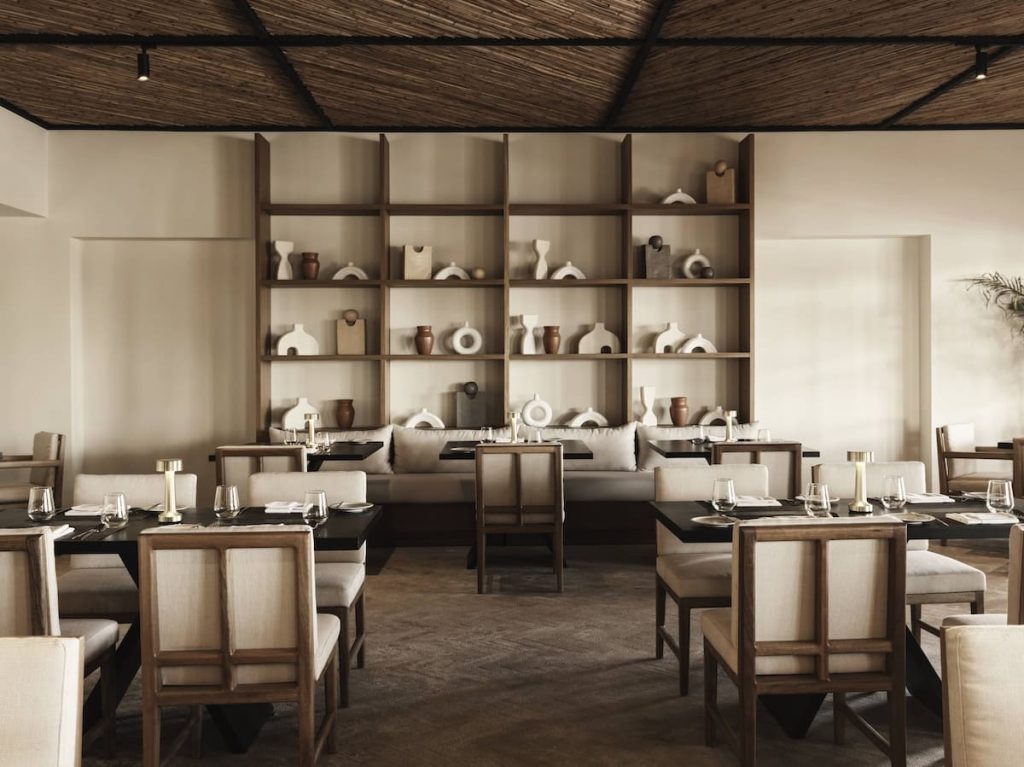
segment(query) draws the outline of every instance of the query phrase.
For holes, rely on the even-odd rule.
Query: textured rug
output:
[[[703,745],[701,660],[696,656],[690,696],[676,695],[676,659],[654,660],[653,547],[575,547],[568,550],[565,593],[555,594],[549,553],[542,548],[489,549],[491,595],[476,595],[474,573],[465,569],[465,548],[405,548],[377,554],[377,565],[367,584],[367,668],[352,672],[351,707],[341,713],[339,754],[322,758],[323,765],[477,765],[481,767],[513,765],[731,765],[737,762],[725,745],[711,750]],[[789,740],[765,709],[759,710],[758,757],[763,765],[879,765],[887,761],[851,726],[844,746],[832,744],[832,706],[827,700],[805,739]],[[229,754],[207,718],[204,736],[204,766],[295,764],[295,709],[281,704],[247,755]],[[88,766],[139,764],[141,751],[140,693],[137,682],[118,710],[118,759],[86,758]],[[942,761],[942,725],[911,699],[908,704],[910,765],[939,765]],[[1006,553],[948,548],[942,549],[989,572],[988,610],[1005,610]],[[880,727],[884,727],[884,696],[870,695],[852,701]],[[735,716],[735,689],[723,676],[719,696],[727,716]],[[165,713],[164,743],[178,730],[183,714]],[[938,663],[938,640],[926,636],[925,650]],[[926,617],[937,620],[954,609],[926,608]],[[197,764],[184,755],[175,764]],[[675,622],[670,602],[669,626]]]

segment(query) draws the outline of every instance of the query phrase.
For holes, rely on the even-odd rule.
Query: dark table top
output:
[[[361,443],[349,441],[336,441],[331,444],[328,450],[321,451],[307,450],[307,469],[313,471],[319,471],[325,461],[356,461],[363,460],[381,449],[385,443],[381,441],[369,441]]]
[[[475,447],[480,443],[476,441],[448,441],[443,446],[439,456],[441,460],[473,460],[475,456]],[[563,460],[588,460],[593,459],[593,454],[583,441],[574,439],[557,440],[563,445]]]
[[[985,502],[971,500],[962,502],[930,504],[908,504],[904,509],[935,516],[937,521],[907,525],[908,539],[948,540],[961,539],[996,539],[1008,537],[1012,524],[983,524],[967,525],[943,519],[946,514],[958,512],[986,512]],[[711,527],[692,522],[695,517],[712,515],[716,513],[708,502],[651,502],[657,519],[682,541],[696,543],[727,542],[732,541],[732,527]],[[753,509],[735,509],[730,515],[744,520],[785,514],[804,515],[803,502],[782,501],[784,507],[759,510]],[[832,513],[839,516],[863,517],[863,514],[849,514],[848,501],[842,500],[832,505]],[[1019,519],[1024,523],[1024,504],[1017,503],[1016,512]],[[879,502],[873,501],[877,514],[885,513]]]
[[[681,440],[649,440],[648,443],[654,451],[667,458],[695,458],[708,459],[711,455],[713,444],[724,444],[722,443],[696,442],[686,439]],[[760,445],[766,448],[801,444],[795,441],[779,440],[766,441],[747,440],[739,440],[725,444],[748,446],[753,451]],[[820,458],[820,451],[806,449],[802,451],[803,458]]]
[[[84,540],[72,540],[77,533],[99,526],[99,517],[66,517],[60,512],[47,524],[58,527],[66,523],[75,528],[76,533],[55,541],[56,554],[117,554],[134,552],[140,534],[143,530],[159,526],[157,519],[158,513],[132,509],[126,527],[100,537],[98,533],[90,535]],[[374,506],[363,512],[330,511],[328,520],[313,531],[314,549],[319,550],[357,550],[365,543],[369,532],[381,516],[381,506]],[[266,514],[262,507],[247,507],[231,522],[222,522],[216,519],[212,509],[182,509],[182,524],[198,524],[209,527],[222,527],[227,530],[245,525],[268,524],[303,524],[300,514]],[[0,528],[24,528],[38,526],[29,520],[24,509],[0,509]]]

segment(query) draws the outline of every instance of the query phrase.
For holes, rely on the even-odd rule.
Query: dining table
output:
[[[476,440],[466,441],[455,440],[445,442],[439,454],[439,460],[474,460],[476,447],[481,444],[513,444],[511,443],[482,443]],[[593,453],[584,441],[576,439],[555,440],[563,445],[563,460],[593,460]],[[521,442],[520,444],[551,444],[551,442],[545,443],[537,443]]]
[[[383,441],[334,441],[325,449],[317,449],[307,450],[307,470],[313,472],[319,471],[325,462],[346,461],[358,461],[366,459],[384,447]]]
[[[932,517],[930,521],[907,524],[907,540],[926,540],[945,541],[991,539],[1008,539],[1013,524],[963,524],[947,517],[950,513],[987,512],[984,500],[969,496],[956,496],[950,501],[941,501],[937,494],[934,502],[907,504],[906,509]],[[711,526],[697,522],[695,518],[718,515],[708,501],[656,501],[651,503],[656,519],[683,543],[701,543],[732,542],[733,526]],[[906,677],[907,689],[913,697],[938,718],[943,716],[941,679],[908,627],[906,634]],[[790,737],[801,738],[806,734],[825,697],[818,694],[802,695],[767,695],[758,697]],[[733,509],[728,516],[739,521],[794,515],[806,516],[802,501],[783,499],[778,507],[747,507]],[[830,518],[856,517],[861,518],[869,515],[849,511],[849,500],[841,500],[831,505]],[[1024,503],[1018,502],[1013,512],[1019,521],[1024,522]],[[871,499],[878,515],[886,513],[877,499]]]
[[[159,526],[158,512],[133,508],[126,523],[116,528],[104,529],[96,517],[66,516],[67,509],[61,509],[45,524],[57,528],[70,524],[74,532],[54,540],[55,555],[102,554],[118,556],[137,585],[139,581],[138,540],[142,532]],[[313,528],[313,544],[316,551],[357,550],[365,543],[371,530],[381,517],[381,506],[376,505],[358,512],[330,510],[327,520]],[[246,752],[264,724],[273,714],[273,704],[253,704],[206,706],[212,720],[230,751],[237,753]],[[233,520],[219,520],[210,508],[181,509],[182,520],[176,524],[228,529],[263,524],[306,525],[299,514],[269,513],[262,507],[244,507]],[[117,698],[119,702],[136,677],[141,665],[141,645],[140,626],[138,620],[130,624],[115,653]],[[25,509],[0,509],[0,528],[36,528],[40,523],[29,520]],[[86,700],[83,711],[84,732],[102,716],[98,684]]]

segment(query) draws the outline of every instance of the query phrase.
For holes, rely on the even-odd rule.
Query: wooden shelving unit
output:
[[[508,135],[501,140],[500,201],[483,203],[392,203],[390,192],[390,146],[387,136],[379,135],[378,194],[377,202],[336,204],[272,202],[270,188],[270,143],[260,134],[255,139],[255,202],[256,319],[254,333],[256,350],[257,420],[261,434],[272,425],[272,366],[326,362],[374,365],[378,423],[391,423],[397,413],[391,402],[393,367],[401,372],[404,363],[464,362],[494,365],[494,378],[500,386],[499,400],[509,409],[511,371],[514,366],[542,362],[548,365],[605,362],[616,364],[594,368],[617,380],[615,402],[598,403],[614,423],[633,419],[635,412],[636,365],[658,360],[658,367],[702,361],[720,365],[735,392],[735,401],[691,403],[691,407],[721,404],[737,409],[742,420],[754,419],[753,385],[754,213],[754,136],[748,136],[738,144],[737,203],[728,205],[639,203],[633,201],[633,138],[625,135],[619,149],[619,191],[617,201],[577,203],[511,202],[510,197],[510,156]],[[269,278],[271,229],[273,216],[368,217],[377,219],[380,247],[375,259],[376,279],[335,281],[329,279],[280,281]],[[372,290],[376,295],[376,315],[379,319],[377,353],[362,355],[279,356],[272,353],[272,323],[289,322],[287,317],[271,317],[272,291],[293,290]],[[440,353],[424,356],[392,351],[392,302],[403,300],[408,291],[491,289],[502,316],[500,352],[469,355]],[[511,316],[513,297],[518,291],[586,291],[610,291],[622,325],[622,354],[565,354],[567,333],[563,332],[563,352],[555,355],[523,355],[513,351]],[[392,246],[393,217],[493,217],[502,221],[501,275],[489,268],[486,280],[405,280],[395,273]],[[616,217],[621,235],[611,276],[578,280],[522,279],[512,276],[510,252],[510,220],[514,217]],[[660,354],[632,350],[637,291],[652,288],[685,290],[688,297],[695,288],[733,294],[729,307],[735,306],[735,350],[709,354]],[[640,237],[634,238],[634,217],[732,217],[736,223],[736,275],[703,279],[645,279],[640,274]],[[496,348],[495,338],[485,339],[485,350]],[[361,411],[359,421],[374,420]],[[716,157],[699,158],[709,166]],[[435,351],[445,348],[436,339]]]

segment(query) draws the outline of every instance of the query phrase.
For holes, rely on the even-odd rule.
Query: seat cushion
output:
[[[480,441],[485,438],[486,432],[482,429],[419,429],[396,426],[393,431],[394,453],[394,472],[401,474],[444,473],[471,474],[475,471],[474,460],[441,460],[439,456],[444,444],[449,441]],[[508,428],[494,429],[495,439],[507,438],[509,434]]]
[[[722,553],[673,554],[657,556],[656,572],[676,596],[683,597],[731,597],[732,553]]]
[[[942,624],[942,628],[958,626],[1003,626],[1007,625],[1007,615],[998,613],[988,613],[986,614],[968,614],[949,616],[943,619]]]
[[[638,467],[639,471],[651,471],[658,467],[668,467],[692,465],[707,466],[707,461],[703,458],[665,458],[655,451],[648,443],[652,440],[686,440],[698,437],[701,428],[697,425],[679,427],[671,426],[648,426],[637,424]],[[764,427],[758,421],[747,424],[735,424],[734,435],[736,439],[756,439],[758,431]],[[704,426],[704,435],[725,438],[725,426]]]
[[[85,666],[88,667],[107,651],[115,647],[118,639],[118,625],[114,620],[96,619],[61,619],[60,624],[61,636],[80,637],[84,638],[85,660]]]
[[[541,431],[545,439],[572,439],[582,441],[593,454],[592,459],[573,459],[564,461],[565,472],[586,471],[623,471],[632,472],[636,470],[635,442],[636,438],[636,422],[631,422],[617,427],[584,428],[564,427],[546,427]]]
[[[654,500],[654,478],[652,473],[641,473],[630,471],[588,471],[581,470],[564,473],[564,497],[567,502],[649,502]]]
[[[388,474],[392,473],[391,456],[391,449],[393,426],[388,425],[377,429],[351,430],[328,429],[327,432],[331,441],[350,441],[361,440],[383,442],[383,447],[362,461],[326,461],[319,471],[348,471],[359,470],[371,474]],[[269,439],[272,444],[283,444],[290,436],[290,431],[272,427],[269,431]]]
[[[337,647],[340,636],[340,620],[334,614],[318,613],[316,617],[317,621],[317,640],[315,650],[315,672],[317,679],[321,676],[333,650]]]
[[[475,500],[475,485],[474,462],[455,462],[465,463],[469,473],[398,473],[384,477],[369,477],[367,487],[367,497],[370,502],[379,503],[408,503],[423,504],[464,503],[473,504]]]
[[[987,491],[989,480],[1012,480],[1012,471],[1005,472],[981,472],[962,474],[948,479],[949,491],[976,492],[983,492]]]
[[[908,551],[906,568],[907,584],[906,591],[907,595],[932,594],[979,591],[984,591],[986,587],[986,578],[984,572],[950,557],[927,551]]]
[[[0,483],[0,503],[27,503],[30,491],[34,485],[31,483]]]
[[[315,568],[316,603],[319,608],[347,608],[353,605],[357,596],[365,581],[365,565],[354,563],[316,563]]]
[[[114,568],[93,568],[73,569],[57,578],[60,614],[76,617],[91,617],[126,616],[138,613],[138,591],[135,583],[124,567]]]

